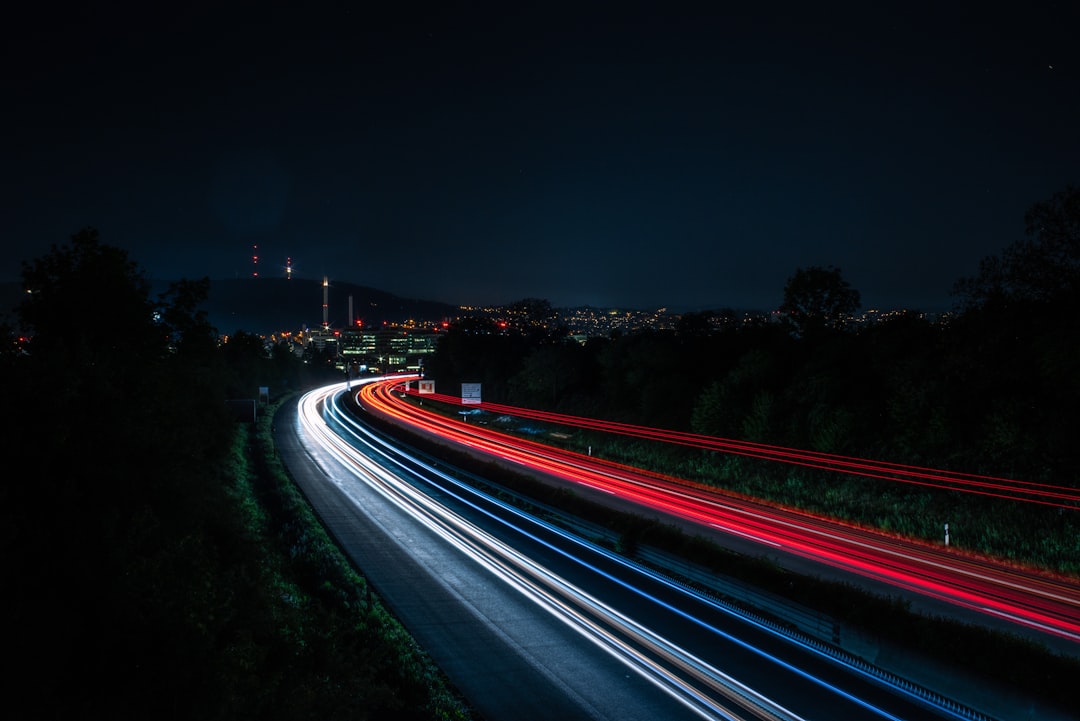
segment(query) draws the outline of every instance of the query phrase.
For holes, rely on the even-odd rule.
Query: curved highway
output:
[[[1017,624],[1061,640],[1069,648],[1080,641],[1080,584],[1072,580],[874,531],[767,504],[700,485],[532,442],[432,413],[405,401],[398,392],[392,392],[393,381],[368,385],[360,393],[365,409],[416,429],[531,469],[614,495],[674,517],[843,570],[882,583],[998,619],[1006,627]]]
[[[528,692],[511,705],[476,703],[486,718],[565,718],[566,699],[579,699],[574,718],[859,719],[984,718],[980,714],[810,643],[805,644],[718,606],[708,600],[458,482],[386,441],[338,407],[345,386],[332,386],[306,395],[300,403],[294,431],[306,454],[323,470],[322,486],[361,509],[330,525],[341,540],[354,525],[379,526],[412,556],[411,568],[425,566],[424,581],[410,584],[401,604],[388,600],[412,632],[433,637],[434,657],[472,701],[491,690],[490,675],[501,670],[483,671],[486,656],[472,643],[460,655],[438,637],[468,638],[473,634],[494,639],[517,639],[521,609],[529,608],[527,624],[548,623],[543,636],[560,642],[509,641],[509,648],[523,648],[533,669],[529,677],[556,680],[534,708],[528,708]],[[408,607],[431,608],[422,598],[449,588],[473,618],[464,634],[458,625],[434,623],[423,613],[409,621]],[[401,564],[372,581],[381,594],[405,566]],[[393,509],[393,523],[366,518],[372,508]],[[531,680],[499,678],[498,688],[510,683],[527,688]],[[593,655],[588,663],[577,661],[582,644]],[[563,701],[542,700],[557,688]],[[358,558],[358,565],[368,573],[370,559]],[[309,496],[320,480],[310,478]],[[361,386],[365,394],[377,384]]]

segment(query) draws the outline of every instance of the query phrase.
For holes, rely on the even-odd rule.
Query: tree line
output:
[[[317,543],[318,523],[301,524],[285,478],[275,476],[267,431],[236,424],[225,401],[256,398],[262,385],[278,396],[342,377],[317,353],[305,359],[241,330],[223,342],[202,311],[209,281],[180,281],[155,298],[139,265],[88,228],[23,267],[24,298],[0,348],[0,381],[7,406],[4,483],[0,485],[0,552],[10,580],[2,597],[12,663],[3,679],[11,713],[38,718],[78,715],[120,718],[460,718],[464,715],[402,632],[345,564],[328,564],[333,545]],[[715,326],[707,314],[686,314],[674,331],[629,333],[574,343],[557,330],[549,302],[529,298],[516,305],[507,329],[473,318],[450,327],[426,369],[440,387],[480,381],[487,400],[733,438],[1074,486],[1080,457],[1072,434],[1079,425],[1080,191],[1070,188],[1032,207],[1026,217],[1028,235],[957,284],[958,310],[937,322],[912,313],[857,330],[843,322],[859,299],[836,268],[799,268],[786,285],[781,323]],[[748,460],[644,449],[599,438],[581,438],[601,451],[741,490],[864,518],[901,531],[929,535],[939,520],[957,517],[957,542],[971,539],[977,526],[988,549],[1075,572],[1080,550],[1074,512],[1001,511],[998,505],[765,466]]]
[[[859,305],[859,294],[834,267],[798,268],[788,280],[775,323],[713,324],[710,312],[684,315],[674,330],[614,334],[575,344],[554,324],[517,330],[474,319],[449,329],[425,371],[441,388],[454,388],[462,381],[482,382],[485,400],[796,448],[1075,487],[1080,467],[1080,448],[1074,438],[1080,414],[1080,191],[1071,187],[1034,206],[1026,213],[1026,237],[980,263],[977,274],[955,282],[955,310],[934,319],[917,312],[896,313],[870,326],[846,322]],[[999,509],[982,501],[774,466],[731,457],[703,457],[687,450],[679,460],[682,470],[709,482],[782,499],[934,539],[950,517],[974,545],[1010,555],[1015,553],[1078,570],[1075,513],[1009,513],[1017,528],[1004,533],[984,519]],[[670,451],[641,451],[622,441],[610,451],[671,467]],[[544,317],[547,301],[528,299],[509,317]],[[1018,548],[1017,533],[1030,539]]]

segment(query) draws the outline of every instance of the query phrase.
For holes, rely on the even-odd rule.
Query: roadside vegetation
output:
[[[10,665],[2,680],[11,718],[218,719],[468,719],[469,710],[329,540],[276,461],[267,426],[274,407],[259,400],[259,388],[270,387],[274,403],[339,376],[313,348],[299,359],[290,348],[238,330],[224,344],[201,310],[209,281],[180,281],[157,299],[136,263],[88,229],[23,268],[26,297],[2,331],[0,386],[8,408],[0,502],[0,553],[9,581],[2,596]],[[473,318],[448,329],[426,371],[442,391],[480,381],[485,400],[723,437],[1073,487],[1080,483],[1080,321],[1080,192],[1070,188],[1033,207],[1026,217],[1028,236],[957,283],[958,307],[937,318],[909,311],[864,328],[847,323],[859,297],[836,268],[799,268],[786,286],[778,323],[744,323],[730,310],[685,314],[676,331],[626,334],[573,343],[551,325],[551,304],[531,298],[516,305],[506,327]],[[947,522],[956,546],[1077,577],[1080,572],[1080,522],[1075,508],[1044,508],[563,429],[547,441],[937,543]],[[616,529],[622,553],[650,544],[871,629],[949,662],[962,647],[965,666],[994,680],[1076,709],[1077,663],[1011,637],[915,616],[898,601],[807,578],[731,554],[648,519],[614,515],[526,479],[491,476],[520,494]],[[260,418],[237,422],[236,407],[255,407]]]
[[[425,371],[441,392],[453,394],[462,382],[480,382],[487,401],[793,448],[1075,488],[1080,484],[1080,446],[1073,437],[1080,423],[1080,258],[1080,190],[1068,189],[1033,207],[1026,216],[1028,236],[998,256],[983,260],[976,275],[956,282],[957,308],[936,316],[909,309],[864,325],[847,320],[859,297],[835,268],[800,268],[788,280],[778,314],[772,322],[745,323],[731,310],[685,314],[675,330],[618,334],[576,343],[542,320],[550,316],[547,302],[531,299],[512,308],[505,327],[474,321],[449,329]],[[561,428],[547,440],[599,455],[930,542],[942,542],[946,522],[955,547],[1075,576],[1080,573],[1080,521],[1076,507],[1056,508],[797,467],[743,457]]]
[[[546,300],[526,299],[512,306],[504,323],[473,319],[450,328],[425,370],[440,392],[454,394],[462,382],[481,383],[484,401],[801,449],[1080,489],[1080,446],[1074,440],[1080,417],[1080,189],[1069,188],[1031,207],[1025,218],[1027,237],[980,263],[977,274],[956,281],[957,306],[949,313],[925,314],[911,308],[864,326],[848,320],[859,299],[836,268],[800,268],[790,277],[774,322],[742,322],[738,313],[725,309],[683,315],[676,330],[637,332],[575,342],[551,322],[554,314]],[[986,555],[1076,579],[1080,574],[1080,508],[1045,506],[824,471],[488,414],[475,419],[508,432],[931,543],[942,543],[945,523],[957,552]],[[994,682],[1076,709],[1078,661],[1019,638],[911,613],[905,603],[809,578],[796,578],[766,562],[736,557],[715,546],[649,520],[616,515],[531,480],[492,474],[522,495],[620,530],[619,550],[631,555],[641,544],[654,546],[822,611],[945,663],[957,663]]]
[[[364,422],[420,452],[439,459],[442,472],[462,471],[457,477],[502,500],[579,534],[578,518],[608,530],[617,540],[604,535],[587,539],[649,566],[638,553],[646,547],[663,551],[697,567],[787,599],[827,616],[872,638],[906,649],[912,654],[956,668],[958,656],[963,656],[962,670],[1002,689],[1009,689],[1067,710],[1075,708],[1080,699],[1072,680],[1080,675],[1080,657],[1060,655],[1022,636],[992,630],[947,618],[913,613],[908,602],[897,596],[871,594],[858,586],[794,573],[763,557],[753,557],[731,552],[710,540],[650,516],[615,511],[563,487],[556,486],[493,461],[484,460],[364,413]],[[657,569],[706,593],[716,593],[690,578],[680,578],[677,566]],[[427,401],[423,408],[454,417],[459,407]],[[529,438],[555,439],[530,422]]]
[[[121,250],[102,244],[90,230],[23,268],[28,293],[0,356],[9,423],[5,425],[4,483],[0,485],[0,547],[6,579],[2,599],[9,660],[2,682],[9,718],[216,719],[469,719],[468,708],[331,542],[278,463],[268,431],[274,407],[258,402],[258,422],[235,420],[226,401],[242,399],[252,408],[261,386],[272,387],[277,403],[308,386],[339,379],[289,353],[270,353],[258,337],[238,332],[223,346],[198,310],[206,284],[186,281],[154,300],[139,270]]]

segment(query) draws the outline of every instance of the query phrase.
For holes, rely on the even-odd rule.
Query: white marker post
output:
[[[945,546],[949,546],[950,540],[949,528],[949,524],[945,522],[944,527],[944,542]]]

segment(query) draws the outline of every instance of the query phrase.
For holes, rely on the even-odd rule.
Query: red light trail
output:
[[[481,410],[562,425],[635,437],[819,469],[1012,500],[1076,510],[1080,508],[1080,490],[1063,486],[949,471],[750,442],[560,414],[485,402],[469,406]],[[461,405],[460,398],[443,394],[428,395],[433,400],[452,405]],[[412,388],[408,393],[417,394]]]
[[[372,412],[465,446],[574,483],[583,484],[688,521],[753,540],[910,591],[1080,642],[1080,585],[1077,581],[957,553],[936,545],[901,538],[731,494],[709,486],[560,449],[441,416],[408,403],[391,390],[397,382],[369,384],[358,391],[358,399]],[[831,470],[1069,508],[1080,494],[1067,488],[936,470],[729,440],[484,403],[470,406],[497,413],[671,442]],[[425,397],[460,406],[453,396],[435,395]]]

